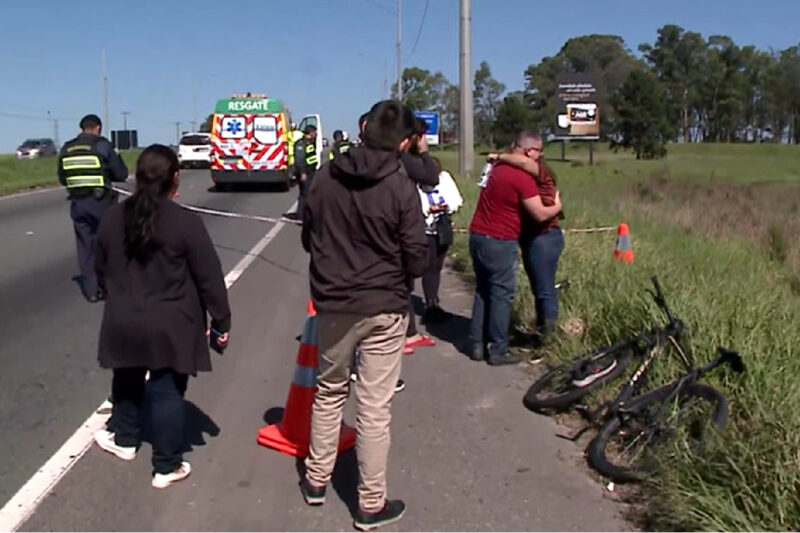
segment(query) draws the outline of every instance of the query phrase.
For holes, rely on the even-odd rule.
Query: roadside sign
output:
[[[600,112],[597,95],[597,86],[595,78],[588,74],[562,74],[557,77],[557,91],[556,95],[558,104],[555,128],[555,136],[560,139],[573,139],[594,140],[599,139],[600,129]]]
[[[438,112],[430,111],[414,111],[415,116],[425,121],[428,127],[426,134],[427,143],[430,145],[440,145],[440,117]]]

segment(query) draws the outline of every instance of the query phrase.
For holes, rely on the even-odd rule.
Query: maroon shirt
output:
[[[504,163],[498,163],[493,168],[486,187],[482,190],[479,199],[470,227],[470,232],[503,240],[516,240],[520,237],[521,227],[521,220],[524,209],[522,201],[536,196],[539,192],[535,181],[529,174],[522,170]]]
[[[544,206],[551,206],[555,204],[556,184],[545,163],[540,160],[540,175],[538,179],[529,177],[536,180],[539,193]],[[542,222],[536,221],[530,214],[525,212],[522,221],[522,237],[530,237],[545,233],[559,226],[559,221],[558,216],[554,216]]]

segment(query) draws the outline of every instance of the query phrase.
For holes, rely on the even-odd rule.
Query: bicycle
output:
[[[687,373],[668,384],[631,399],[618,401],[611,408],[611,414],[587,447],[587,460],[590,466],[605,477],[617,483],[638,481],[653,471],[657,463],[657,445],[672,439],[681,428],[686,428],[690,439],[699,444],[703,443],[708,422],[718,433],[726,425],[728,417],[728,401],[722,393],[710,386],[698,383],[701,377],[717,367],[728,365],[737,373],[745,372],[745,365],[740,355],[735,351],[717,347],[718,357],[699,369],[686,359]],[[710,416],[704,410],[696,410],[698,400],[710,407]]]
[[[651,280],[656,291],[649,291],[656,303],[666,314],[668,324],[635,335],[613,345],[603,347],[572,362],[560,365],[548,371],[532,384],[523,398],[524,405],[531,410],[537,412],[548,410],[563,410],[574,405],[591,391],[619,377],[625,370],[635,355],[649,354],[644,360],[641,366],[621,391],[618,400],[626,400],[634,395],[646,371],[654,359],[662,350],[668,339],[672,339],[682,353],[688,353],[689,349],[682,339],[685,328],[683,321],[672,315],[656,276],[652,276]],[[584,405],[579,409],[593,423],[600,415],[607,404],[603,404],[592,414]]]

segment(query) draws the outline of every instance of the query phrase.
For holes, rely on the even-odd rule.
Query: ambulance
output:
[[[223,191],[242,184],[277,184],[288,190],[291,186],[293,177],[289,167],[290,144],[289,139],[292,121],[289,109],[280,101],[262,94],[246,93],[217,101],[212,121],[210,165],[211,176],[217,190]],[[313,124],[317,129],[317,153],[322,155],[322,126],[319,114],[305,115],[297,126],[300,131]]]

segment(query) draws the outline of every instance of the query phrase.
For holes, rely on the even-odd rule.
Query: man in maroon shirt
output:
[[[538,220],[555,216],[561,208],[560,198],[557,192],[553,206],[544,206],[535,181],[529,174],[518,168],[499,162],[492,170],[486,186],[482,191],[470,227],[470,249],[476,281],[470,336],[472,344],[470,356],[473,360],[480,361],[487,358],[490,365],[514,364],[519,362],[519,358],[508,353],[511,304],[516,290],[518,246],[521,230],[521,217],[525,211]],[[542,138],[529,132],[523,132],[518,135],[513,147],[514,152],[536,160],[542,148]]]

